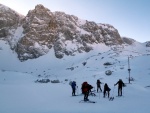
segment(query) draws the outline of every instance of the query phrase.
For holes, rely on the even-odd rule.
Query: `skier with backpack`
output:
[[[105,99],[106,94],[108,95],[108,99],[109,98],[109,94],[111,93],[109,93],[111,89],[108,87],[107,83],[105,83],[104,88],[103,96]],[[106,92],[107,92],[107,93],[106,93]]]
[[[84,94],[84,101],[89,101],[88,97],[89,95],[89,93],[93,87],[94,86],[92,86],[86,82],[83,82],[81,89],[82,89],[82,93]]]
[[[77,96],[75,95],[76,87],[76,82],[74,80],[72,83],[72,80],[69,84],[71,85],[72,89],[72,96]]]
[[[114,85],[115,87],[118,83],[118,96],[122,96],[122,87],[126,86],[125,85],[124,83],[120,78],[119,81],[115,84]]]

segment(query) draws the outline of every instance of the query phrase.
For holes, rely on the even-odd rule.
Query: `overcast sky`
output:
[[[132,38],[140,42],[143,42],[150,41],[150,27],[149,29],[150,23],[150,0],[0,0],[0,3],[7,6],[24,15],[25,15],[29,12],[27,11],[34,9],[37,4],[42,4],[53,12],[56,11],[62,11],[68,14],[74,15],[82,19],[88,20],[90,21],[94,21],[97,23],[105,23],[113,25],[119,32],[121,36],[125,36],[131,38]]]

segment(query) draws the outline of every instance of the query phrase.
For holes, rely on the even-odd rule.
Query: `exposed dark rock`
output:
[[[42,80],[37,80],[34,82],[39,83],[47,83],[51,81],[48,79],[40,79]]]
[[[107,65],[112,65],[112,63],[108,62],[107,62],[102,65],[109,66]]]
[[[132,45],[135,41],[135,40],[130,38],[124,37],[122,37],[124,43],[129,44],[127,45]]]
[[[150,47],[150,41],[147,41],[146,43],[146,47]]]
[[[87,63],[88,62],[86,62],[81,63],[83,64],[84,67]]]
[[[52,80],[51,83],[60,83],[60,81],[58,80]]]
[[[71,67],[66,69],[69,70],[73,71],[74,69],[74,67]]]

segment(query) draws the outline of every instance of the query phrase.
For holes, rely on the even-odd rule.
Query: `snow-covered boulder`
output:
[[[105,74],[109,76],[110,75],[112,75],[112,71],[111,70],[107,70],[106,72],[105,70]]]

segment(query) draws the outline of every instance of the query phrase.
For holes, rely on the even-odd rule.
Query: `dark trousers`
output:
[[[119,87],[118,90],[118,96],[122,96],[122,87]]]
[[[102,90],[100,86],[97,86],[97,93],[100,88],[101,93],[102,91]]]
[[[103,98],[104,96],[104,99],[107,94],[109,99],[109,91],[108,90],[104,90],[103,94],[104,94]]]
[[[85,92],[84,95],[84,100],[88,100],[88,98],[89,92]]]
[[[75,88],[72,88],[72,96],[75,96]]]

